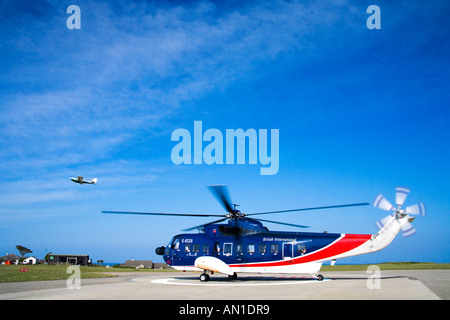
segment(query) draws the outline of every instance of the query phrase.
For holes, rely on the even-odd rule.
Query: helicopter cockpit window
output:
[[[179,248],[180,242],[180,238],[174,238],[172,243],[171,245],[171,249],[173,249],[178,250]]]

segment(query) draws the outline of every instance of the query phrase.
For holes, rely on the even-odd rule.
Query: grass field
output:
[[[72,272],[67,273],[68,267],[64,266],[48,265],[41,264],[39,265],[0,265],[0,282],[42,281],[43,280],[54,280],[67,279],[74,273]],[[103,266],[81,266],[80,269],[81,278],[92,278],[107,277],[111,276],[110,273],[127,272],[150,272],[161,271],[163,270],[147,269],[123,268],[107,268]],[[23,272],[20,271],[25,268],[29,271]]]
[[[0,282],[13,282],[32,281],[55,280],[68,279],[73,273],[67,273],[67,266],[43,265],[0,265]],[[157,269],[114,268],[108,268],[101,266],[82,267],[80,267],[81,274],[81,278],[89,278],[110,277],[111,273],[124,272],[168,272],[175,271],[172,269],[161,270]],[[386,263],[376,264],[382,270],[412,270],[443,269],[450,269],[450,264],[411,262],[390,262]],[[333,266],[327,265],[322,266],[321,272],[332,271],[365,271],[371,265],[367,264],[365,265],[337,265]],[[27,268],[27,272],[21,272],[21,268]]]

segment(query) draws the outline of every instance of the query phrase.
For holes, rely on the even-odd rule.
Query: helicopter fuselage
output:
[[[372,235],[354,235],[334,233],[289,232],[279,231],[270,231],[258,221],[250,218],[229,220],[228,224],[211,224],[203,227],[203,232],[196,234],[181,234],[174,236],[170,242],[164,249],[163,257],[167,264],[178,270],[201,271],[195,264],[197,258],[207,256],[214,257],[226,264],[233,272],[292,273],[314,275],[319,271],[323,261],[331,260],[335,257],[351,251],[360,246],[371,239]]]

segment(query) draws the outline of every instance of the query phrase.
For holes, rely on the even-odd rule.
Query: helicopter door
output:
[[[220,256],[220,244],[219,242],[215,242],[213,250],[213,256]]]
[[[172,261],[173,266],[178,264],[178,260],[180,260],[179,256],[178,258],[178,253],[180,250],[180,248],[181,238],[177,236],[175,237],[174,237],[172,242],[170,246],[171,251],[170,249]]]
[[[293,254],[293,243],[283,243],[283,253],[282,251],[283,256],[283,260],[289,260],[293,259],[294,255]]]

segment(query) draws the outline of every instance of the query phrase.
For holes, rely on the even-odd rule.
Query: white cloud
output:
[[[143,130],[150,135],[150,128],[157,128],[160,121],[176,115],[183,101],[191,101],[228,86],[239,80],[257,78],[266,72],[264,64],[302,51],[306,61],[308,54],[307,40],[312,36],[320,38],[319,31],[336,23],[338,14],[324,3],[310,5],[294,2],[270,1],[251,7],[219,12],[214,4],[203,2],[186,6],[156,8],[140,3],[127,3],[118,10],[104,2],[88,2],[80,4],[83,18],[81,31],[67,30],[55,16],[48,17],[48,25],[28,23],[17,27],[15,43],[10,49],[12,53],[19,51],[30,59],[26,65],[16,63],[12,68],[17,71],[15,75],[23,85],[22,90],[8,94],[0,106],[2,113],[0,134],[1,158],[20,163],[29,160],[36,163],[77,164],[103,159],[111,152]]]

